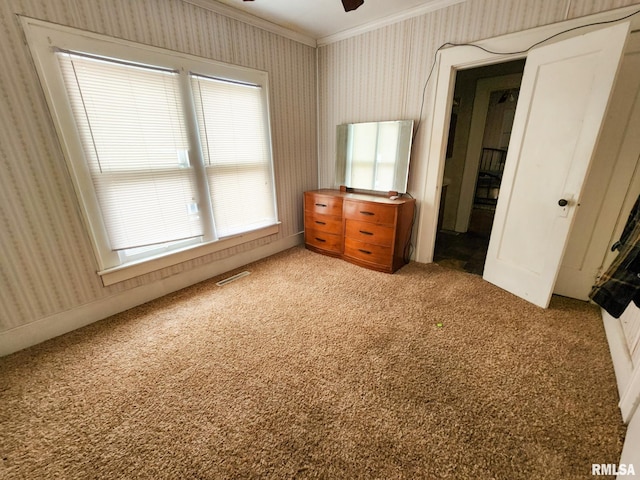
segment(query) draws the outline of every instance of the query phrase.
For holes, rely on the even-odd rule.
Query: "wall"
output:
[[[317,186],[316,57],[315,49],[178,0],[1,0],[0,9],[0,172],[0,353],[11,351],[17,334],[28,345],[30,336],[44,329],[54,335],[180,287],[296,242],[303,227],[301,192]],[[76,199],[47,106],[16,14],[24,15],[164,48],[267,71],[269,75],[272,133],[279,215],[282,224],[279,234],[203,257],[105,288],[96,273],[97,266],[76,203]]]
[[[3,0],[0,4],[0,103],[0,354],[14,349],[17,336],[23,345],[58,334],[202,278],[291,244],[303,225],[300,195],[308,188],[334,186],[335,125],[346,122],[410,118],[429,124],[430,105],[422,105],[423,91],[436,49],[444,42],[468,42],[638,3],[634,0],[473,0],[318,48],[318,76],[315,49],[178,0]],[[270,72],[273,143],[281,229],[278,235],[213,254],[105,288],[95,272],[96,266],[50,117],[16,14],[29,16]],[[414,146],[413,169],[427,170],[425,128],[419,130]],[[421,189],[414,176],[410,177],[410,191]]]
[[[475,41],[639,3],[635,1],[605,0],[599,1],[509,0],[469,1],[319,48],[319,182],[322,187],[334,187],[334,166],[335,126],[346,122],[383,120],[405,118],[422,121],[414,144],[409,186],[410,192],[420,199],[423,185],[418,182],[416,172],[426,172],[428,163],[426,133],[431,105],[422,105],[423,92],[437,48],[446,42],[462,43]]]

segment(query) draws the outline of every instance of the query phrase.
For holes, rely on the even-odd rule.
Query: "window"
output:
[[[62,52],[57,53],[85,157],[112,249],[117,251],[203,236],[203,229],[198,217],[198,194],[188,156],[189,148],[183,112],[181,107],[178,74],[172,71],[135,66]]]
[[[266,73],[216,62],[24,18],[23,25],[53,114],[92,241],[103,280],[108,284],[187,259],[277,232],[277,217],[269,125]],[[134,265],[129,274],[121,272]],[[149,262],[147,269],[139,266]]]
[[[249,226],[260,227],[273,221],[275,214],[273,202],[256,202],[256,198],[268,198],[272,189],[270,180],[271,176],[270,148],[268,140],[263,134],[265,128],[262,110],[262,90],[260,86],[225,81],[192,74],[191,79],[206,172],[211,194],[211,200],[216,228],[220,236],[236,234]]]

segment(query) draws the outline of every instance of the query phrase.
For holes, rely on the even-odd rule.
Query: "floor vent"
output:
[[[244,271],[227,278],[220,281],[215,284],[218,286],[223,286],[227,284],[237,280],[250,274],[250,272],[248,271]]]

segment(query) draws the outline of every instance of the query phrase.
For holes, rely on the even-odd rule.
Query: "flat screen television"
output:
[[[413,120],[390,121],[343,124],[337,126],[336,184],[350,189],[372,191],[406,193],[413,131]]]

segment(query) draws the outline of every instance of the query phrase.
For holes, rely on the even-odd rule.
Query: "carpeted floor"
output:
[[[252,274],[220,288],[210,280],[0,360],[0,479],[118,479],[122,478],[169,479],[321,478],[326,479],[557,479],[591,478],[591,463],[618,463],[625,431],[620,419],[614,374],[598,309],[583,302],[554,297],[550,309],[541,310],[483,281],[480,277],[434,265],[409,264],[393,276],[372,271],[296,248],[244,268]]]

